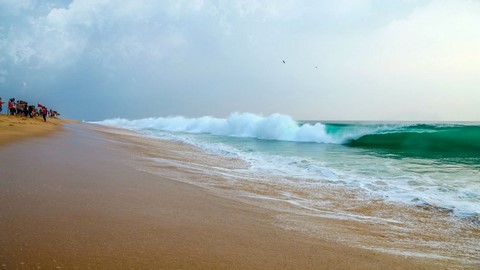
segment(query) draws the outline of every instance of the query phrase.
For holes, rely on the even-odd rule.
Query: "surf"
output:
[[[188,118],[181,116],[150,118],[135,120],[129,120],[120,118],[105,120],[98,123],[109,125],[126,127],[133,129],[147,129],[171,132],[180,132],[244,138],[252,138],[262,140],[328,144],[340,144],[349,147],[388,151],[394,154],[432,158],[459,158],[476,159],[480,158],[480,125],[433,123],[428,124],[420,123],[366,123],[362,122],[342,123],[329,123],[318,121],[296,121],[290,116],[282,114],[273,114],[269,116],[263,116],[250,113],[233,113],[226,118],[219,118],[208,116],[196,118]]]
[[[207,116],[196,118],[186,118],[182,116],[151,118],[137,120],[115,119],[106,120],[99,123],[124,126],[136,129],[141,129],[148,128],[157,130],[175,132],[202,133],[221,136],[225,136],[255,138],[265,140],[291,141],[302,142],[331,143],[340,143],[342,142],[326,133],[325,125],[320,123],[306,124],[301,125],[290,116],[281,114],[273,114],[266,117],[250,113],[233,113],[227,118],[218,118]]]
[[[129,129],[150,137],[171,140],[196,147],[225,160],[238,160],[247,166],[218,171],[219,175],[227,178],[228,182],[212,183],[206,178],[208,188],[227,185],[229,189],[237,190],[240,196],[250,196],[260,201],[284,201],[310,214],[325,215],[331,218],[378,222],[394,223],[392,230],[402,233],[395,224],[410,224],[412,230],[432,230],[428,222],[425,228],[418,228],[417,219],[407,215],[392,213],[382,216],[383,210],[388,212],[388,208],[379,207],[375,216],[355,211],[366,205],[380,202],[411,211],[429,215],[449,224],[442,228],[452,228],[451,224],[468,228],[478,228],[480,189],[479,175],[480,171],[477,139],[480,126],[475,124],[447,123],[409,123],[298,121],[287,115],[277,114],[266,116],[244,113],[235,113],[225,118],[208,117],[190,118],[180,116],[149,118],[135,120],[113,119],[103,121],[98,124]],[[341,203],[330,204],[327,198],[332,190],[338,190],[339,194],[331,198],[341,198]],[[471,250],[470,245],[463,240],[458,246],[458,251]],[[199,168],[214,174],[221,166],[220,162],[209,168]],[[187,160],[180,165],[196,166]],[[264,190],[272,191],[269,196],[265,196]],[[473,160],[474,166],[464,160]],[[197,179],[193,179],[193,184],[198,184]],[[388,217],[387,221],[380,217]]]

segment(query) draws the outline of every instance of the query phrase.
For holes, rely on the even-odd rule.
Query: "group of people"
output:
[[[45,123],[47,116],[52,117],[56,117],[60,115],[58,112],[48,108],[40,104],[34,105],[29,105],[28,102],[21,100],[16,101],[14,97],[8,100],[8,107],[7,114],[12,115],[24,116],[26,117],[28,116],[32,118],[36,116],[42,116]],[[0,112],[2,112],[4,102],[0,96]]]

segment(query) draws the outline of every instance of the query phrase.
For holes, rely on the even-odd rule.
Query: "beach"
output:
[[[69,121],[52,118],[48,118],[46,123],[41,117],[34,118],[15,116],[11,116],[2,114],[0,117],[0,125],[1,129],[0,138],[0,145],[2,145],[26,137],[30,137],[41,136],[60,129],[61,123],[65,123]]]
[[[355,243],[337,242],[312,233],[305,224],[315,222],[317,228],[323,228],[332,234],[341,234],[344,227],[338,226],[338,220],[301,218],[288,218],[290,211],[269,207],[241,198],[233,198],[228,187],[228,175],[208,174],[209,168],[240,168],[247,165],[235,158],[227,159],[203,151],[190,145],[138,136],[130,132],[87,124],[57,123],[48,119],[46,124],[35,121],[26,123],[15,118],[16,123],[2,122],[0,136],[0,268],[5,269],[457,269],[476,269],[478,265],[438,258],[398,255],[360,248]],[[224,183],[223,188],[211,189],[195,182],[209,182],[209,178]],[[351,230],[370,232],[371,227],[358,226]],[[295,220],[295,225],[286,226],[285,220]],[[27,131],[24,126],[28,126],[39,133]],[[12,128],[7,135],[3,128]],[[195,167],[178,164],[197,164]]]

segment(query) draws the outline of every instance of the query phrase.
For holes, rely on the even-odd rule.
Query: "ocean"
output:
[[[233,113],[228,118],[202,117],[198,118],[174,117],[162,117],[133,120],[119,119],[110,119],[95,123],[103,125],[129,129],[146,136],[192,145],[213,154],[244,161],[248,167],[217,172],[231,179],[230,185],[237,188],[237,194],[258,200],[286,202],[310,215],[342,220],[355,220],[362,223],[384,224],[403,244],[394,247],[387,245],[376,249],[402,254],[447,258],[456,257],[466,261],[478,263],[480,218],[480,123],[467,122],[447,123],[367,122],[297,121],[288,115],[278,114],[263,116],[247,113]],[[422,237],[406,240],[409,230],[423,230],[425,241],[420,245]],[[399,214],[397,210],[389,210],[381,205],[395,205],[403,209],[412,209]],[[420,252],[416,245],[431,246],[433,251]],[[426,211],[430,213],[426,219],[419,218],[422,214],[414,211]],[[458,235],[448,233],[462,231],[462,239],[455,239]],[[372,247],[365,238],[363,247]],[[444,234],[446,238],[437,239],[437,234]],[[368,206],[373,210],[364,211]]]

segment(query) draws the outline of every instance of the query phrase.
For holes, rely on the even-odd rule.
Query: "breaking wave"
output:
[[[105,125],[121,127],[136,130],[143,130],[147,129],[172,132],[201,133],[222,136],[243,137],[267,140],[332,144],[342,144],[352,147],[357,147],[373,149],[382,149],[421,156],[460,157],[480,157],[480,125],[441,124],[380,124],[356,123],[342,124],[313,122],[300,122],[287,115],[279,114],[273,114],[266,117],[250,113],[234,113],[226,118],[218,118],[207,116],[196,118],[188,118],[180,116],[170,117],[148,118],[136,120],[129,120],[117,118],[105,120],[97,123]]]
[[[233,113],[229,117],[224,119],[207,116],[196,118],[186,118],[182,116],[169,117],[149,118],[134,120],[129,120],[117,118],[105,120],[97,123],[106,125],[122,127],[134,129],[149,129],[174,132],[201,133],[224,136],[256,138],[258,139],[300,142],[331,143],[342,144],[360,134],[353,134],[340,136],[328,133],[326,125],[321,123],[301,123],[296,121],[291,117],[287,115],[275,114],[265,117],[249,113]]]

